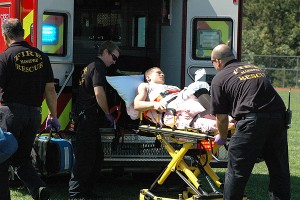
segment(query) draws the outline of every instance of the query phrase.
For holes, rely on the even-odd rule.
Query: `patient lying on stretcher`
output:
[[[200,129],[203,131],[217,131],[215,117],[209,114],[210,99],[209,92],[209,86],[206,82],[196,81],[183,90],[180,90],[178,87],[164,84],[165,81],[163,72],[157,67],[153,67],[146,71],[145,74],[146,83],[141,83],[138,88],[138,93],[134,100],[134,109],[143,112],[155,123],[157,119],[158,112],[164,112],[163,118],[159,117],[159,123],[173,128],[174,122],[174,116],[171,109],[176,110],[176,127],[179,129],[190,128],[188,127]]]

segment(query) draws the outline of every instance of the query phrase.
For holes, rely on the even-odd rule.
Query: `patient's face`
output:
[[[159,84],[164,84],[165,81],[164,74],[160,69],[153,69],[152,73],[149,76],[150,81],[148,82],[151,82]]]

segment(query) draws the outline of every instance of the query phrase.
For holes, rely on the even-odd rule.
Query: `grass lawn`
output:
[[[145,188],[149,188],[156,177],[156,175],[142,175],[137,178],[132,176],[129,174],[122,177],[115,177],[108,173],[99,177],[99,194],[101,194],[103,200],[130,200],[139,199],[139,190]],[[300,179],[300,158],[299,154],[300,150],[299,140],[300,136],[300,105],[299,101],[300,97],[300,90],[292,90],[291,95],[291,109],[293,112],[292,127],[288,132],[290,166],[292,190],[292,200],[300,200],[300,191],[299,187]],[[245,194],[254,200],[264,200],[268,199],[267,189],[269,180],[268,173],[265,163],[261,161],[261,163],[256,164],[246,188]],[[68,181],[69,176],[64,176],[62,177],[55,177],[48,180],[48,184],[52,191],[53,192],[52,199],[62,200],[67,199]],[[31,200],[31,198],[28,194],[26,189],[21,185],[15,185],[11,187],[11,192],[12,200]],[[288,96],[288,91],[284,90],[280,90],[279,92],[287,106]],[[227,169],[214,169],[224,181],[224,173]]]

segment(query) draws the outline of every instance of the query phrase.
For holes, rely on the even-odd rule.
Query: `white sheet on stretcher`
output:
[[[187,127],[190,127],[190,124],[194,117],[198,114],[206,110],[205,109],[200,103],[199,103],[197,98],[193,95],[189,97],[185,100],[182,99],[181,91],[178,95],[176,99],[170,102],[167,106],[167,108],[171,108],[176,110],[176,127],[179,129],[183,129]],[[204,118],[199,117],[193,124],[193,128],[198,128],[204,131],[215,131],[217,130],[216,125],[216,121],[212,119]],[[163,122],[166,126],[173,127],[174,123],[174,116],[172,112],[168,110],[167,110],[164,115]],[[156,110],[151,110],[147,112],[147,116],[154,122],[156,122],[156,118],[157,112]],[[162,124],[162,120],[158,123]]]

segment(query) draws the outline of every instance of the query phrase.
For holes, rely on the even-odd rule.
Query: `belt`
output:
[[[237,116],[237,120],[246,119],[279,119],[284,118],[284,114],[282,113],[248,113],[241,115],[238,117]]]

